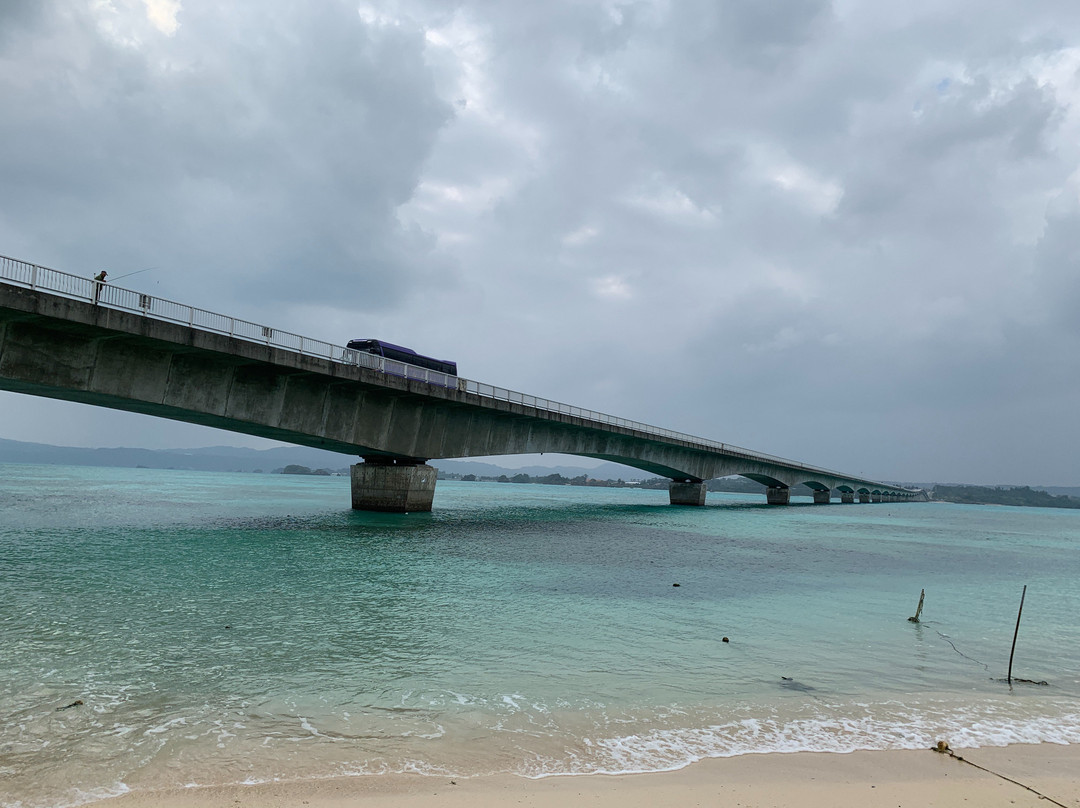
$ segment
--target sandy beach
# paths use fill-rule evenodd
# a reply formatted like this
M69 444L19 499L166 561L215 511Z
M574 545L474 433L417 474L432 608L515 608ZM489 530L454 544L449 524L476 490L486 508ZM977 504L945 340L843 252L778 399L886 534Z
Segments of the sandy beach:
M846 754L816 753L770 754L706 760L677 771L634 775L552 777L536 780L505 776L459 779L408 775L355 777L316 781L131 793L97 804L111 808L234 808L238 806L341 808L348 806L403 806L407 808L523 805L538 808L564 808L568 805L587 805L602 808L643 808L647 806L736 806L740 808L958 808L962 806L985 808L1063 805L1080 808L1080 745L1039 744L955 751L957 755L994 773L987 772L947 755L926 751L871 751Z

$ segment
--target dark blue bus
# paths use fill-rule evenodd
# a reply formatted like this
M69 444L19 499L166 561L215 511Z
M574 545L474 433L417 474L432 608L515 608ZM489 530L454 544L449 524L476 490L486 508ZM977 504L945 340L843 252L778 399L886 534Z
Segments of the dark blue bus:
M420 367L453 376L457 376L457 366L455 361L441 360L419 354L411 349L375 339L354 339L347 343L347 348L381 356L388 359Z

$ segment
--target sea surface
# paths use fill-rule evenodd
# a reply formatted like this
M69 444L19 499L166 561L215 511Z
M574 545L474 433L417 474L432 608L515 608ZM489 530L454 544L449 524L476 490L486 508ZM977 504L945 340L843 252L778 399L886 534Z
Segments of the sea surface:
M1080 511L922 503L768 507L762 497L710 493L704 508L671 507L664 491L440 481L431 514L381 515L351 511L348 478L0 464L0 806L74 806L132 789L407 772L460 777L507 771L529 777L674 769L701 758L767 752L921 748L945 738L953 747L1032 742L1080 743ZM1028 585L1012 675L1047 684L1005 682L1022 586ZM909 622L924 588L922 623Z

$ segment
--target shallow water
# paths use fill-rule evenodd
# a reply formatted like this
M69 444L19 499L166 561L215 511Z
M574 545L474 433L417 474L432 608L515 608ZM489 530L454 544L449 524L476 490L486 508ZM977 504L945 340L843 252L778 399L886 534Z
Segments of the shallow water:
M946 737L953 746L997 745L1020 741L1080 742L1080 512L928 503L768 507L757 497L710 494L706 508L671 508L663 491L440 482L432 514L378 515L350 511L348 479L152 470L0 465L0 805L67 805L134 788L413 771L465 776L496 771L527 774L646 771L678 767L703 757L769 751L916 748ZM1029 585L1013 674L1047 686L1003 683L1022 585ZM922 625L909 623L922 588L928 590Z

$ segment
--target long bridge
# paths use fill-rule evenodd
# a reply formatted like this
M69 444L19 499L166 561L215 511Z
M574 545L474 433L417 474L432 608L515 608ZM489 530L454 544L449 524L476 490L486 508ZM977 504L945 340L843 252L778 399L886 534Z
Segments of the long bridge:
M791 487L802 482L814 490L814 503L830 503L835 491L842 503L923 500L925 492L861 478L433 371L0 255L0 389L159 416L362 457L351 469L352 505L359 510L430 511L438 472L427 462L432 459L553 452L613 461L671 479L670 504L704 505L707 479L738 474L765 485L768 504L789 504Z

